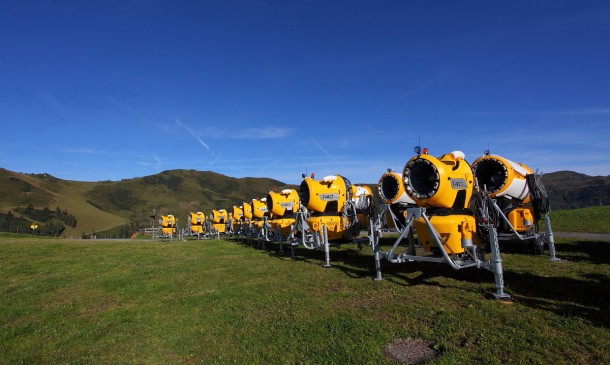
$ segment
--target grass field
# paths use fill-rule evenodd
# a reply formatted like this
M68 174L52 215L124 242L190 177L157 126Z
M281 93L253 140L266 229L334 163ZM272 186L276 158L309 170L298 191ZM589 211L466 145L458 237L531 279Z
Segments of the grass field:
M597 207L592 207L569 210L563 210L551 211L550 215L552 228L558 231L581 232L600 233L610 233L610 206L601 206Z
M332 268L321 268L323 252L298 250L296 261L276 254L271 244L266 252L231 241L192 241L154 242L141 240L101 241L18 239L4 236L0 240L0 364L180 364L232 364L396 364L381 353L384 347L395 339L412 337L435 341L441 355L430 364L610 364L610 332L608 290L610 286L610 242L557 239L558 256L566 260L551 263L546 255L532 256L521 245L503 247L506 290L515 301L510 305L485 298L493 289L493 275L488 271L473 269L454 271L447 266L429 263L393 265L383 261L384 281L373 281L373 258L367 247L361 253L353 243L331 250Z

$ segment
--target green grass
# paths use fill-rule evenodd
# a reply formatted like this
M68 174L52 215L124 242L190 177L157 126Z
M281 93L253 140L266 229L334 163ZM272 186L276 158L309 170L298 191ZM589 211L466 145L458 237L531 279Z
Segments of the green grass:
M557 239L558 256L569 260L550 262L546 256L531 256L519 245L503 248L506 287L515 302L511 306L484 298L493 289L493 275L488 271L472 269L453 271L448 266L428 263L393 265L383 261L384 281L372 281L373 258L367 248L361 253L352 243L332 250L333 268L322 269L322 251L298 250L298 260L291 260L272 251L256 250L231 241L196 241L152 242L148 240L115 241L14 239L5 237L0 241L0 364L142 363L337 364L395 364L380 352L393 339L412 337L434 340L443 354L430 364L499 363L548 364L610 364L609 304L606 295L610 282L610 243Z
M610 206L602 206L598 207L593 207L568 210L551 211L550 215L551 219L552 228L557 231L578 232L605 233L610 233Z

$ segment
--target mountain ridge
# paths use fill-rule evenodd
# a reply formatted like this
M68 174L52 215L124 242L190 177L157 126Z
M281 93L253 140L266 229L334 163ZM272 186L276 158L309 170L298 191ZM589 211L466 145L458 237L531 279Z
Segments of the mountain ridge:
M159 214L173 214L186 222L189 211L202 211L207 214L213 209L231 209L233 205L239 205L254 198L266 197L267 191L298 187L271 178L263 177L251 177L235 178L212 171L203 171L184 169L166 170L156 174L113 181L84 182L60 179L47 173L31 174L15 172L0 167L0 212L6 212L30 205L40 208L47 206L51 209L58 207L76 216L79 224L74 228L68 227L62 236L73 237L105 230L126 224L138 229L150 225L150 213L153 208ZM570 209L601 205L610 205L610 176L592 176L572 171L564 170L541 175L541 179L549 196L551 209L556 210ZM377 196L376 182L367 183Z

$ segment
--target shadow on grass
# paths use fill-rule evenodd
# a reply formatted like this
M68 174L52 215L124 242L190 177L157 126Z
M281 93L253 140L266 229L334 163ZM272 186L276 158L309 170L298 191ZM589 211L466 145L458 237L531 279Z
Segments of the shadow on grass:
M563 277L543 277L526 273L509 272L505 272L504 278L507 283L513 299L526 306L546 310L565 317L579 317L595 325L606 327L610 327L610 301L608 297L608 288L610 288L610 279L607 275L599 274L587 274L582 276L582 280Z
M548 277L528 273L512 271L504 266L504 280L507 291L515 301L523 305L552 312L560 316L581 318L597 326L610 327L610 301L607 293L610 286L610 277L601 273L591 273L583 275L580 280L564 276ZM382 272L384 280L400 286L414 286L423 285L444 288L458 287L448 283L447 279L483 285L472 286L475 291L480 291L483 286L490 292L495 291L494 274L487 270L471 268L456 270L445 264L422 262L412 262L401 264L392 264L382 259ZM375 278L375 265L371 248L365 245L359 251L353 243L339 248L330 248L331 268L342 272L350 278ZM607 264L610 260L610 246L607 242L579 241L571 243L556 243L557 255L564 260L594 264ZM295 260L321 266L324 262L324 253L322 249L310 250L300 246L295 248ZM290 245L283 245L284 254L279 254L279 247L277 243L266 242L264 252L271 256L283 259L290 257ZM533 255L528 244L518 243L503 246L502 252L515 255ZM544 260L548 252L537 256Z
M587 262L595 264L610 264L610 242L606 241L586 240L580 240L571 242L555 242L556 255L558 258L576 262ZM510 241L500 243L500 247L501 253L508 254L516 254L531 255L543 257L549 257L550 253L547 247L544 253L539 254L533 253L532 247L528 242Z

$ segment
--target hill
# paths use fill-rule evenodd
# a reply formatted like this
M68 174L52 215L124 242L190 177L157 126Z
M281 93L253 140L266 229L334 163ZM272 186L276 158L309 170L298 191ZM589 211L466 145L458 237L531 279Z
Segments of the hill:
M190 211L203 211L208 214L211 209L231 209L234 204L240 205L243 201L265 196L270 189L283 189L289 185L270 178L233 178L209 171L179 170L165 171L155 175L118 181L88 182L80 182L59 179L48 174L22 174L0 168L0 212L15 211L16 208L30 205L40 208L47 206L53 210L58 207L75 216L78 222L75 228L67 227L62 236L69 237L79 237L83 233L89 234L128 224L138 228L150 225L150 212L154 207L158 213L173 214L185 220Z
M209 171L183 170L170 170L153 175L116 181L82 182L63 180L48 174L23 174L0 168L0 212L12 212L17 216L16 208L24 208L30 205L37 208L49 207L52 211L58 207L77 218L77 227L67 227L61 236L78 238L82 233L89 234L128 224L135 228L150 226L150 213L153 208L160 214L173 214L184 221L190 211L202 211L208 214L211 209L231 209L233 205L240 205L245 200L264 197L269 190L295 187L270 178L235 178ZM542 180L549 196L552 210L560 210L605 205L610 205L610 177L591 176L569 171L561 171L542 175ZM369 185L378 199L377 189L374 183Z
M542 175L542 181L545 187L550 200L550 205L553 210L559 210L581 208L604 205L610 205L610 176L591 176L570 171L559 171Z

